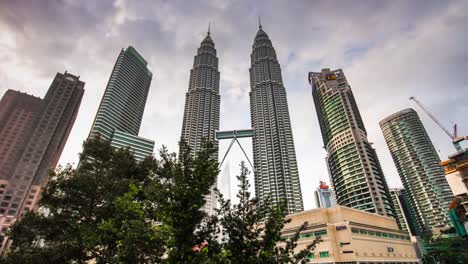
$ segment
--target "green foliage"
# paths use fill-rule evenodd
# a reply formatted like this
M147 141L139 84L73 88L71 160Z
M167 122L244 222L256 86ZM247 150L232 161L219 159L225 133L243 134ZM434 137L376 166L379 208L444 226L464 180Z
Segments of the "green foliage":
M293 238L287 241L281 237L281 231L288 221L284 220L284 203L276 207L257 208L258 204L249 192L248 171L243 163L238 177L240 190L238 196L240 203L234 205L220 196L221 207L214 216L208 216L201 210L205 203L205 195L209 194L218 173L215 150L209 141L197 155L192 155L188 146L181 141L179 157L162 148L158 159L149 157L138 163L128 149L115 149L105 140L94 138L85 143L80 164L76 170L69 166L51 172L50 179L42 194L39 211L26 213L13 227L8 235L13 241L10 252L1 262L9 263L117 263L298 263L303 261L317 243L318 239L299 253L294 253L300 232L306 228L306 223L301 227ZM218 237L222 230L222 240Z
M432 264L433 263L449 264L456 263L468 263L468 240L458 237L436 237L434 238L429 238L424 242L427 252L427 253L423 258L424 263Z
M179 159L163 148L159 160L150 157L138 163L128 149L115 149L106 141L96 138L85 143L78 170L68 166L51 172L50 179L42 195L39 211L26 214L12 229L9 235L13 242L10 253L4 261L12 263L85 263L92 260L98 263L152 263L166 261L170 263L188 262L197 255L190 249L202 240L197 234L207 229L198 228L206 216L200 209L204 204L203 196L207 194L217 175L217 162L212 158L214 150L210 144L194 158L189 155L190 150L185 144L181 143L181 154Z
M85 263L92 259L99 263L138 263L159 261L163 253L162 248L153 246L164 242L162 229L153 224L153 219L147 217L148 212L143 205L145 198L142 190L145 183L153 177L151 158L138 164L128 149L113 149L109 142L96 138L85 143L79 168L75 170L69 166L51 172L50 179L42 195L39 211L29 213L13 226L10 236L14 241L7 259L15 260L23 257L30 258L30 261L20 261L26 263Z
M210 189L215 182L218 172L217 168L218 164L214 154L215 150L210 142L207 142L203 150L196 154L196 158L191 156L189 147L183 142L181 142L179 158L177 162L175 154L169 154L165 148L160 152L161 160L155 172L159 179L152 182L147 189L146 193L155 204L154 213L157 220L170 229L171 236L167 239L167 257L166 261L169 263L190 263L197 255L192 251L193 246L201 243L206 240L213 240L213 232L208 232L208 228L213 228L211 223L208 225L203 225L204 221L210 222L206 217L206 213L201 209L205 203L204 196L210 193Z
M224 251L222 253L225 257L227 261L224 263L296 263L305 262L306 257L310 254L320 240L319 236L303 250L298 253L294 253L299 237L300 232L306 229L307 223L305 223L299 228L291 239L287 240L281 237L281 232L284 226L291 221L285 219L285 207L286 203L282 202L279 206L270 206L268 202L262 208L258 208L259 204L257 199L251 197L249 190L250 185L248 181L248 176L249 172L242 161L240 174L237 178L239 182L239 193L236 195L240 203L232 205L230 200L225 200L219 193L220 209L217 211L220 218L220 223L222 227Z

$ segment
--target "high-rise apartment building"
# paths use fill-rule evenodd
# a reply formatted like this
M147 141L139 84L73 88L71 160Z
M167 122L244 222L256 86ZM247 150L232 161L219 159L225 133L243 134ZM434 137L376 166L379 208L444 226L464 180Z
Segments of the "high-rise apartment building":
M303 203L293 138L286 93L282 78L280 65L274 48L270 39L260 25L259 29L255 37L251 57L250 79L251 87L250 96L251 118L252 127L255 132L253 139L253 149L255 193L261 204L268 199L275 205L285 200L288 214L299 212L303 210Z
M215 131L219 130L220 108L220 100L219 89L220 73L218 70L218 60L214 42L208 29L207 36L203 39L195 57L193 67L190 72L190 77L188 91L186 95L182 131L181 140L185 141L191 149L192 154L194 155L201 150L205 141L213 141L214 146L217 148L219 144L215 140ZM212 189L210 194L205 197L206 203L203 210L209 214L213 213L217 203L215 194ZM216 151L216 158L218 154Z
M435 228L441 228L449 225L449 220L446 212L453 195L445 178L443 169L439 163L440 159L427 133L416 112L412 109L405 109L389 116L379 123L384 135L387 145L411 204L411 208L416 214L417 220L416 232L418 236L430 231Z
M75 120L84 91L84 83L77 77L66 72L63 74L57 73L43 100L20 92L8 90L0 102L0 219L1 233L5 232L24 212L34 210L40 195L41 189L48 181L48 170L56 166Z
M321 181L319 186L315 192L314 192L316 203L317 208L329 208L334 206L335 204L334 197L334 193L325 182Z
M312 93L327 155L326 159L333 189L335 193L337 204L387 216L394 216L394 210L389 190L376 153L367 138L367 133L350 86L342 70L324 69L320 72L309 72L309 81L312 87Z
M410 225L411 227L411 219L409 216L409 212L407 209L406 204L406 200L405 196L404 189L396 188L391 188L390 192L395 210L396 216L395 218L399 227L401 230L409 232L410 234L414 234L411 230Z
M130 46L126 49L122 49L118 57L110 77L99 107L93 124L89 136L95 136L99 134L103 139L110 140L112 146L119 148L123 148L128 147L133 153L136 159L140 160L153 154L154 141L147 139L138 136L149 90L152 78L152 74L147 67L147 62L137 51L134 47Z

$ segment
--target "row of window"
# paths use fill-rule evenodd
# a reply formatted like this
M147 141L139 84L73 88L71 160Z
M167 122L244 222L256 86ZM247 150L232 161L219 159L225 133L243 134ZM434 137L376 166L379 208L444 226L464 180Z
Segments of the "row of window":
M329 252L327 251L320 251L318 256L321 258L326 258L330 257ZM308 260L313 259L315 258L315 254L311 253L313 254L310 254L306 257Z
M374 231L367 230L355 228L353 228L351 229L352 233L357 234L370 236L381 237L392 239L406 240L410 240L410 237L406 235L401 235L397 234L389 233Z
M325 229L321 230L320 230L313 232L304 233L300 234L299 239L299 240L304 239L306 239L319 236L326 236L327 234L327 230ZM286 235L288 236L283 236L284 239L288 240L294 237L294 235Z

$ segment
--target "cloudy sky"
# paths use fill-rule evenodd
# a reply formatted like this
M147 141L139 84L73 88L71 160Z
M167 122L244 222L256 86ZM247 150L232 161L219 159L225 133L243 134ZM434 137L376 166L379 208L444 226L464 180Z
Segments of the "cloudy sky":
M373 142L382 164L384 172L391 187L402 186L378 124L381 119L404 108L413 107L418 111L441 158L445 158L454 151L449 139L408 97L416 95L447 127L458 122L460 132L468 135L468 32L468 1L221 1L217 0L199 1L137 1L11 0L0 0L0 94L14 88L43 98L56 72L70 71L86 83L86 90L78 117L60 160L61 164L77 162L82 143L88 135L96 111L117 56L122 48L132 45L146 58L154 75L141 128L140 135L155 140L158 149L164 143L171 151L176 151L181 129L185 93L188 87L189 73L196 50L205 35L209 21L219 57L221 77L221 129L250 128L249 97L249 68L253 39L258 28L258 16L261 16L263 28L269 35L276 49L282 67L284 82L287 91L305 208L314 208L313 191L321 180L328 180L324 150L307 75L311 71L319 71L323 68L343 69L353 90L367 129L369 140ZM227 160L233 177L243 156L236 147ZM221 142L221 157L230 142ZM243 144L251 154L251 142L243 140Z

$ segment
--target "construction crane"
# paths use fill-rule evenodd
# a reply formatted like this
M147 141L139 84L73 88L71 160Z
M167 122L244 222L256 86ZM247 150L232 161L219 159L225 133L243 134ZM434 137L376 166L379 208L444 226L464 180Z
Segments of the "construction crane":
M452 133L446 128L424 107L420 101L415 98L415 97L411 96L408 100L412 100L433 120L452 140L452 142L457 152L462 150L461 145L460 147L460 142L464 140L468 140L468 136L461 136L459 137L457 133L457 124L454 124L453 129L453 133Z

